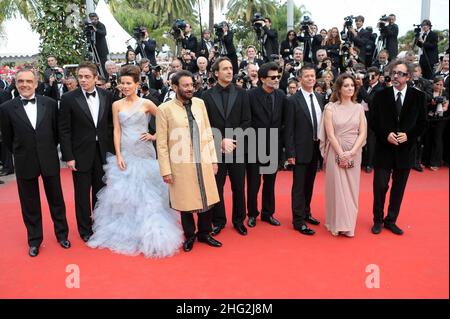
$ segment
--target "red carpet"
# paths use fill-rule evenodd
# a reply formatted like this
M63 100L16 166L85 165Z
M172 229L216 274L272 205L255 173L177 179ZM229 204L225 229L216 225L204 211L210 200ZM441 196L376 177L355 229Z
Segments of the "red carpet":
M75 223L72 180L67 170L62 172L72 248L67 251L59 247L54 236L47 204L43 203L44 227L44 241L38 258L30 258L27 253L26 233L21 216L16 184L13 180L0 187L0 298L293 298L449 298L449 225L448 168L435 172L411 173L398 223L406 232L401 238L385 230L378 236L370 234L372 215L372 175L362 174L359 215L355 238L334 238L324 229L324 172L317 175L312 206L313 215L322 221L320 226L311 226L318 232L312 237L305 237L292 229L290 205L291 173L280 172L277 182L277 216L282 223L282 227L274 227L259 221L256 228L250 229L247 237L243 238L230 226L231 216L226 229L217 237L225 245L221 248L213 248L197 242L190 253L181 252L171 258L159 260L118 255L106 250L95 250L86 246L78 236ZM380 271L380 289L366 288L366 266L376 264ZM66 266L76 264L80 272L80 288L66 288ZM228 184L226 197L227 211L231 211L231 198Z

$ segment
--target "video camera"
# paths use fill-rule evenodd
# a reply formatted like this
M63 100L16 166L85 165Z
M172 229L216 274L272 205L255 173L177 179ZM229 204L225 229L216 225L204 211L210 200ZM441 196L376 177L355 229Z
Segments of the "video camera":
M345 24L345 26L347 29L353 27L353 20L356 18L352 15L348 16L344 18Z
M215 24L214 25L214 32L217 38L221 39L224 35L223 26L224 26L223 22Z
M185 29L187 25L184 19L176 19L175 23L173 24L172 29L170 32L170 33L174 38L175 39L180 39L181 37L181 32Z
M301 30L302 31L306 34L309 34L309 30L310 26L314 25L314 23L309 16L306 15L302 18L304 19L300 22Z
M113 74L109 77L108 82L109 82L111 86L111 90L115 90L118 84L117 81L117 75L115 74Z
M414 33L416 38L420 37L422 31L422 27L421 24L413 24L414 28L415 26L414 31Z
M389 15L388 17L385 13L379 20L377 24L377 28L380 29L387 26L389 23Z
M135 27L133 30L133 37L137 40L135 41L140 42L144 40L147 29L145 27L139 26L140 27Z
M262 13L255 13L251 21L254 29L258 36L260 36L265 22L265 18L260 14ZM262 22L264 23L261 23Z

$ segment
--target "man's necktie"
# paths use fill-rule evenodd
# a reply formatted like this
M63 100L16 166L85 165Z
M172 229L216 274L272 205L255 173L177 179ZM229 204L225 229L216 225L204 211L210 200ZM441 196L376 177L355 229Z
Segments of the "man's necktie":
M314 141L316 141L318 140L317 133L317 128L318 124L317 121L317 117L314 103L313 94L310 94L311 106L312 115L313 119L313 137Z
M400 116L402 107L402 93L400 92L397 93L396 105L396 109L398 116Z

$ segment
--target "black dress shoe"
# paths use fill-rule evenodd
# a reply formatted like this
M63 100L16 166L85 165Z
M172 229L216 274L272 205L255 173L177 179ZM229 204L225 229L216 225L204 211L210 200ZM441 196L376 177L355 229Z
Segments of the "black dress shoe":
M5 176L9 175L14 174L14 171L0 171L0 176Z
M239 234L244 236L247 235L247 230L245 226L243 225L245 224L235 224L234 227L237 231Z
M320 221L311 216L309 216L304 220L307 222L313 225L319 225L320 223Z
M71 246L71 244L69 240L63 240L59 241L60 246L66 249L70 248Z
M186 239L184 243L183 244L183 250L186 252L188 252L192 250L195 240L195 236L187 239Z
M217 226L213 226L211 234L213 236L217 236L221 231L224 227L223 225L219 225Z
M198 241L201 242L208 244L209 246L216 247L221 247L222 245L222 243L216 240L209 235L204 235L202 236L198 236Z
M270 224L274 226L279 226L282 224L279 221L272 216L267 216L269 217L263 216L265 217L261 216L261 220Z
M92 235L85 235L81 236L81 237L84 242L88 242L91 236Z
M29 256L34 257L38 256L39 252L39 247L34 246L30 246L32 247L29 247Z
M6 183L4 181L0 180L0 185Z
M248 226L252 228L256 226L256 217L249 217L248 220L247 225L248 223Z
M386 224L385 222L384 226L385 228L390 230L393 233L397 235L403 235L403 230L398 227L395 223L390 224Z
M381 233L382 229L382 224L380 223L375 223L372 228L371 230L373 234L377 234Z
M366 166L365 170L367 174L368 172L369 174L372 172L373 168L370 166Z
M423 168L422 167L420 164L417 164L413 166L413 168L414 170L419 172L423 172Z
M307 227L307 225L303 224L305 225L303 225L299 227L294 227L294 229L298 230L301 234L308 235L314 235L315 233L315 231Z

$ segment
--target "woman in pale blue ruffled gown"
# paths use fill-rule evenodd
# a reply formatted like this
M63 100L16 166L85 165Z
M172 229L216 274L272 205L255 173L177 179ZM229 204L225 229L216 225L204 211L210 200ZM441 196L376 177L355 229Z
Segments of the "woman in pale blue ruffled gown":
M141 253L148 257L165 257L173 255L183 243L183 234L178 220L179 215L169 207L168 189L160 175L158 163L152 141L156 139L154 135L148 134L148 124L151 116L156 114L156 107L151 101L137 97L136 91L139 84L140 71L138 67L132 66L124 66L121 72L121 80L122 90L126 98L113 103L114 141L116 156L109 154L106 165L104 166L106 186L98 193L98 200L93 213L94 224L93 229L94 233L88 242L89 246L93 248L107 248L115 252L128 255L137 255Z

